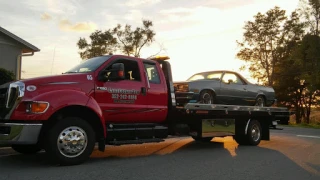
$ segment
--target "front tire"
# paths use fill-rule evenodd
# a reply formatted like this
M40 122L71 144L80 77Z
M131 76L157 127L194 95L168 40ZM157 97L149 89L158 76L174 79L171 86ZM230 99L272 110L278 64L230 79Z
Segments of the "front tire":
M87 160L90 156L94 148L95 144L95 134L93 129L89 123L84 120L80 118L74 117L70 117L59 120L48 133L46 137L45 149L49 157L52 161L61 165L75 165L80 164Z
M260 95L256 98L255 106L261 107L265 107L266 106L266 102L264 97Z
M17 152L23 154L33 154L37 153L42 150L37 144L33 145L34 144L28 145L22 145L18 144L20 145L12 145L11 148Z

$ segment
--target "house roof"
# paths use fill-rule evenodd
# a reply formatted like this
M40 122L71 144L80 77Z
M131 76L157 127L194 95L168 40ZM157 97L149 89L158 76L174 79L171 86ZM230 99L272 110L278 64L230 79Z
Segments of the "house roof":
M0 33L2 33L6 35L20 44L24 47L22 50L23 53L37 52L41 50L40 49L26 41L15 35L5 29L0 26Z

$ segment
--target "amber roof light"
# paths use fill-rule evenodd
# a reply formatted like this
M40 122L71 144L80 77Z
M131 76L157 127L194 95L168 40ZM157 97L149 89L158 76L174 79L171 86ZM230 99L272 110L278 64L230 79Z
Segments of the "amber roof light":
M149 58L151 60L162 61L170 59L170 57L168 56L162 56L159 55Z

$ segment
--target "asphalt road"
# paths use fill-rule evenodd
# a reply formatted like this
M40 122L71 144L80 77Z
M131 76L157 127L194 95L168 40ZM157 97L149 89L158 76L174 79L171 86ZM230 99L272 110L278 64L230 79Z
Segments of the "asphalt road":
M7 148L0 149L0 179L21 180L29 180L43 179L47 180L66 179L70 180L93 179L128 179L133 180L150 179L154 180L173 179L190 179L194 180L217 179L239 180L256 179L271 179L275 180L280 179L300 179L307 180L320 179L320 129L314 129L284 127L284 130L272 130L272 141L264 141L257 147L248 147L238 146L230 137L222 138L215 138L211 143L196 143L190 138L172 138L160 143L136 145L117 146L119 147L108 146L106 152L103 153L96 151L92 154L92 158L82 165L67 167L52 166L45 161L45 157L43 153L29 156L18 154Z

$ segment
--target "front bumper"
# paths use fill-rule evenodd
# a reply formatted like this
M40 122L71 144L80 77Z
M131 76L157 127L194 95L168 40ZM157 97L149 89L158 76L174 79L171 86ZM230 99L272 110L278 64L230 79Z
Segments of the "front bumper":
M38 138L42 127L42 124L38 124L18 123L0 123L0 144L10 145L15 144L35 144L38 142Z

